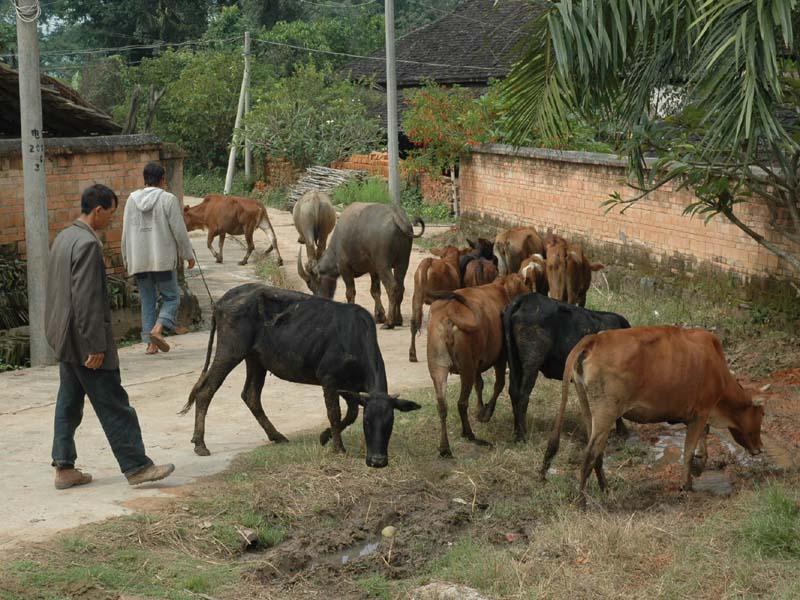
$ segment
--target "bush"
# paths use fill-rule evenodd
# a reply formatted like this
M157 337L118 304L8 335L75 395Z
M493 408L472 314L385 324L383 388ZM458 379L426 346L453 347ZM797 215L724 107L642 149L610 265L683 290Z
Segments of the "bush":
M355 153L372 150L381 144L384 134L379 118L371 115L369 108L378 100L374 92L345 80L334 79L329 73L310 65L299 69L294 76L276 81L263 96L257 98L253 109L246 119L249 137L254 147L266 156L284 158L300 169L313 164L327 164Z
M210 193L219 194L223 194L226 172L220 168L202 171L190 171L185 175L184 182L184 194L191 196L202 197ZM251 191L251 187L244 175L243 171L238 171L234 176L231 192L232 195L243 196L249 196Z
M797 502L796 495L779 486L769 486L756 495L747 519L739 528L738 535L743 542L744 550L748 550L758 558L777 557L792 559L800 559L800 507Z

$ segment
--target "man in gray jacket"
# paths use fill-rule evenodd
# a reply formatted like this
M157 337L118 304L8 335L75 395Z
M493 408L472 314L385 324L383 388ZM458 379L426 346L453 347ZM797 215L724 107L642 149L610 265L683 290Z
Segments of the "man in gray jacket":
M166 191L165 170L159 163L151 162L146 165L143 172L145 188L134 191L129 197L125 207L122 238L122 256L128 275L135 276L140 294L142 327L142 339L147 345L146 353L168 352L170 348L163 336L163 328L175 329L180 293L177 281L177 266L187 259L189 269L194 267L193 249L184 223L182 206L176 196ZM157 302L159 293L162 299L161 308L157 315Z
M49 259L46 298L46 337L59 362L60 386L56 402L52 456L52 465L56 467L55 488L62 489L89 483L92 476L73 467L77 456L74 437L83 415L84 397L88 396L121 469L131 485L163 479L175 470L172 464L157 466L146 456L136 412L129 404L127 393L121 385L118 356L111 325L111 312L107 296L106 275L101 242L96 233L106 227L113 217L118 202L116 194L104 185L93 185L83 192L81 200L81 216L57 236L52 246Z

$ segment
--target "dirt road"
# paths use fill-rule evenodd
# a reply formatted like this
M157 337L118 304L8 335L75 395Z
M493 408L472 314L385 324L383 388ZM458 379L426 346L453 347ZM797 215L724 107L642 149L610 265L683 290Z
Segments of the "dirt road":
M239 396L244 380L244 366L234 371L215 397L208 415L206 441L213 456L202 458L194 455L190 442L194 419L176 415L199 375L204 359L208 336L204 331L170 338L173 351L155 357L145 356L141 344L120 350L123 382L139 415L148 452L156 462L175 462L176 474L164 482L131 489L120 474L98 422L87 400L84 421L77 433L78 466L92 473L95 480L89 487L56 492L52 485L53 471L49 464L54 400L58 385L57 366L0 374L0 387L6 391L0 400L0 482L0 502L5 516L0 524L0 552L23 542L42 540L60 530L130 512L149 497L178 492L198 477L221 471L236 454L266 442L266 438ZM291 439L293 432L322 427L327 417L319 388L288 383L269 377L263 395L265 410L277 428ZM429 378L425 362L425 343L418 344L420 363L408 363L410 301L414 269L424 254L414 249L407 278L403 314L406 326L392 331L377 330L392 392L429 385ZM237 266L243 254L240 245L229 238L225 250L225 264L217 265L206 248L204 232L192 232L191 237L210 288L216 298L235 285L256 280L252 266ZM269 210L285 264L287 283L298 289L306 289L295 270L297 237L288 212ZM368 277L357 281L357 301L372 311ZM197 269L188 280L206 310L210 304ZM259 231L256 236L257 247L263 248L267 238ZM335 298L344 301L344 287L340 285Z

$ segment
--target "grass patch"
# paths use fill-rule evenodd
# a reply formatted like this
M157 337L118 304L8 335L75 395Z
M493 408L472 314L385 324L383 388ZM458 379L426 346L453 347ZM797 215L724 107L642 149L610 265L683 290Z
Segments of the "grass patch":
M332 202L339 207L345 207L355 202L363 202L389 204L391 200L388 188L388 184L382 177L371 177L361 181L351 180L339 186L332 191ZM419 216L427 223L454 223L449 207L442 204L432 204L425 202L418 188L414 186L405 185L401 193L401 205L408 215L412 218Z
M224 189L226 174L225 170L217 168L205 170L187 171L184 177L184 194L191 196L202 197L208 194L222 194ZM231 191L232 195L249 197L252 188L252 185L244 175L243 171L239 171L234 176Z
M259 253L259 255L256 259L255 264L255 271L257 276L262 279L270 285L283 288L287 287L285 275L282 269L278 266L273 257L272 253L268 254Z
M749 514L738 529L738 536L743 543L741 551L756 558L769 558L800 559L800 508L796 491L792 492L780 485L770 485L755 494L750 504Z

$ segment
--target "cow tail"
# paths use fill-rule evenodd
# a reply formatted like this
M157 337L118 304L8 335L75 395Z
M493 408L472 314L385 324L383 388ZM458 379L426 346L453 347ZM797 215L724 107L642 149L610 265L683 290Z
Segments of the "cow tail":
M213 346L216 330L216 320L215 315L212 314L211 321L211 327L207 349L206 359L202 370L200 378L193 388L186 403L178 413L180 415L185 415L195 403L197 390L205 380L210 363Z
M504 332L504 337L507 359L509 370L509 394L513 404L519 395L520 382L522 377L522 367L514 335L512 318L519 303L514 302L504 310L502 316Z
M413 237L416 238L422 237L424 233L425 229L425 224L421 217L417 216L413 221L413 224L421 226L421 230L419 234L414 234Z
M576 365L580 363L586 349L593 336L586 336L575 346L568 356L565 366L562 382L562 397L557 416L552 429L542 466L540 472L540 479L544 480L549 469L553 458L559 449L561 429L566 405L568 401L569 387L573 377L573 372Z
M508 243L503 241L494 243L494 252L498 260L498 268L501 276L506 275L510 273L507 255Z

